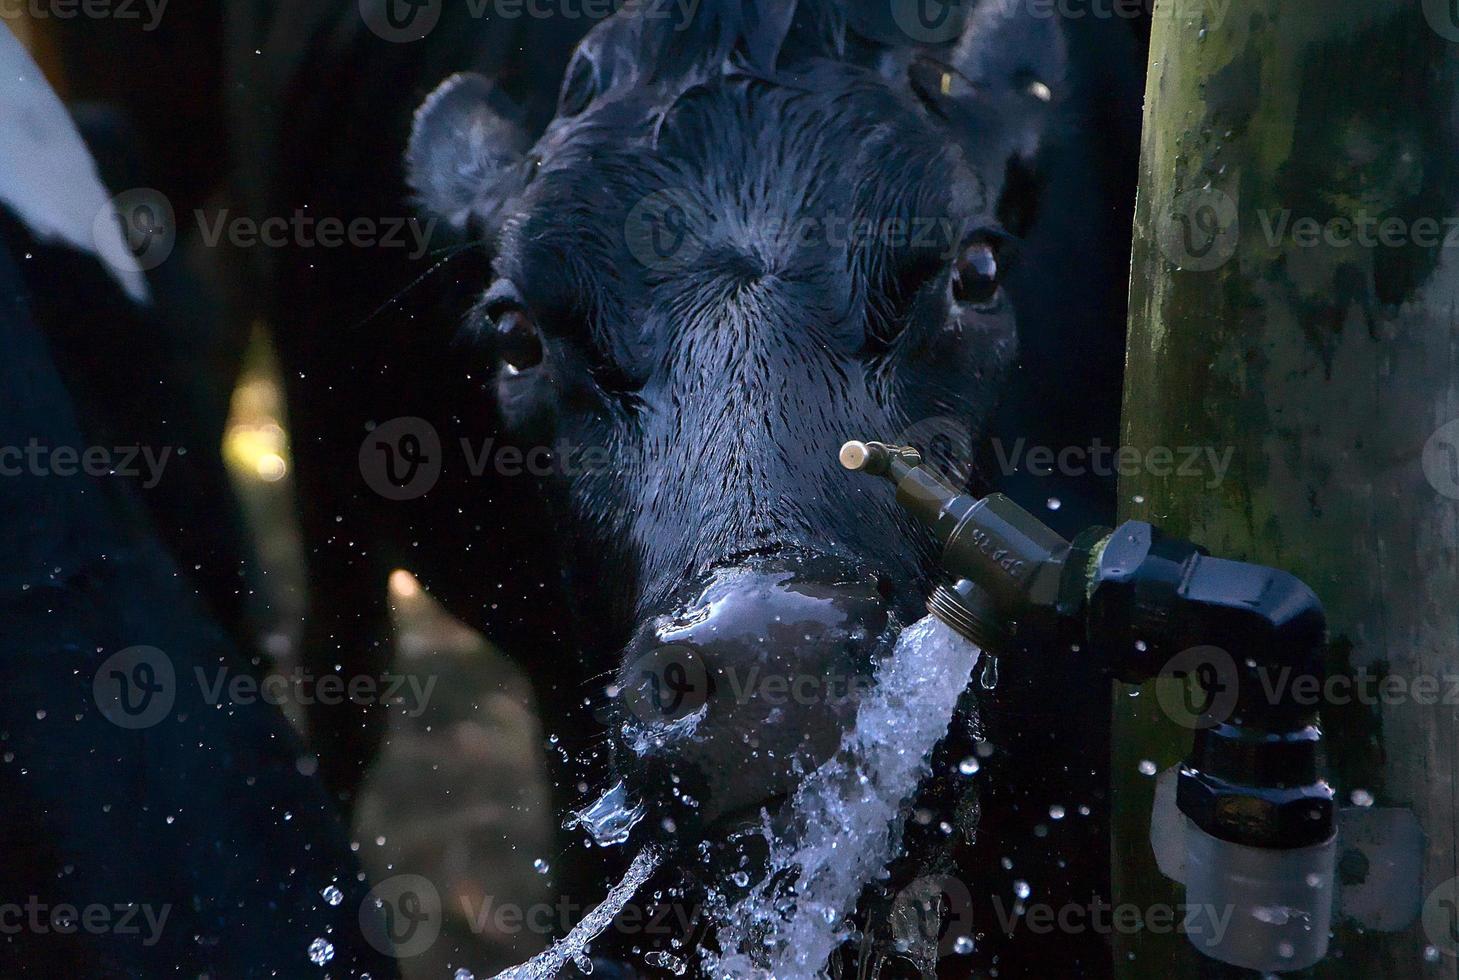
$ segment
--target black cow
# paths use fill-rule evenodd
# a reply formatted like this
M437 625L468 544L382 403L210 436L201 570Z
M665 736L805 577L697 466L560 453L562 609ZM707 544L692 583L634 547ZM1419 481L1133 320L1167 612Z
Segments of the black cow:
M789 711L756 694L756 684L867 675L900 627L917 616L934 571L926 542L884 495L837 472L836 449L846 437L951 437L950 463L974 485L1062 499L1069 524L1110 511L1110 488L990 470L990 435L1056 446L1113 437L1140 58L1133 34L1110 20L1064 21L1032 5L986 1L943 22L908 19L909 6L719 0L677 15L667 4L642 4L596 26L572 57L554 107L544 100L535 65L559 64L581 22L476 19L469 6L413 5L427 22L344 14L328 3L298 4L238 45L252 111L238 127L255 145L254 210L385 220L401 215L407 184L426 214L456 236L415 285L397 252L291 248L271 257L271 317L286 362L314 604L305 657L379 671L386 658L380 586L392 566L410 567L447 606L520 658L537 685L539 709L561 748L554 780L564 815L616 782L650 814L633 831L687 851L778 802L837 741L853 705L817 696ZM989 712L995 746L977 874L981 893L1009 895L1016 876L1054 893L1089 894L1105 874L1104 825L1098 816L1037 840L1051 802L1086 803L1098 815L1106 692L1092 677L1005 665L1003 686L1054 706ZM311 719L325 774L347 800L380 735L370 707L344 704ZM1006 946L1002 970L1078 964L1095 974L1104 955L1095 936L1055 950ZM564 886L584 903L602 893L597 873L569 870ZM408 102L456 70L417 113L404 172ZM542 476L522 475L507 447L543 462Z
M0 673L0 819L6 830L0 865L0 976L297 976L318 968L311 959L385 978L396 969L382 938L372 947L359 930L367 887L305 749L278 710L258 698L230 699L229 679L251 679L253 668L229 641L147 517L146 499L172 478L192 479L174 441L133 442L77 407L107 400L92 384L104 374L114 336L130 337L138 355L164 333L157 296L136 270L115 265L122 234L102 214L108 201L77 131L16 41L0 28L0 62L7 80L0 117L28 123L5 132L13 163L0 183L0 358ZM89 328L95 342L85 354L69 345ZM146 375L148 368L111 361L113 372Z

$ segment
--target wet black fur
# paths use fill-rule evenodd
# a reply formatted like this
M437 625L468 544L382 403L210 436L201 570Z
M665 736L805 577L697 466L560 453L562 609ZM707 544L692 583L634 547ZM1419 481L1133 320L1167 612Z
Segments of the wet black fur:
M888 45L836 3L773 4L704 3L689 30L613 21L598 28L565 72L556 122L540 81L568 26L522 22L492 31L449 10L429 43L410 47L322 31L311 55L271 79L279 158L261 182L265 215L305 204L323 214L397 214L407 196L399 161L413 107L451 70L480 70L523 104L522 130L541 142L528 166L502 183L504 228L488 220L466 229L488 247L458 258L379 314L380 304L415 275L396 255L301 253L279 255L270 313L286 360L316 604L310 657L382 665L380 607L360 604L395 563L416 569L434 593L521 658L535 679L544 715L582 764L604 764L591 707L628 631L698 569L772 549L842 552L888 576L905 610L928 581L927 555L885 495L835 470L834 449L848 435L897 435L908 423L945 414L985 434L1028 435L1053 445L1114 432L1133 126L1138 104L1138 52L1119 24L1086 24L1071 42L1072 76L1058 80L1041 150L1025 130L1042 110L1009 94L968 100L964 75L945 101L909 80L916 58L956 61L957 52ZM1088 894L1106 873L1102 824L1092 821L1060 846L1072 859L1059 868L1030 830L1048 801L1097 797L1102 696L1092 677L1034 675L1025 684L1074 690L1035 736L1010 727L1004 786L974 873L1005 893L996 857L1016 852L1021 870L1046 864L1049 888ZM1017 223L1028 261L1013 275L1001 314L948 330L945 262L885 249L843 251L766 241L762 222L808 214L916 214L953 215L961 231ZM410 413L433 421L446 443L514 433L528 445L552 436L612 449L618 466L559 482L472 478L449 453L443 482L422 502L386 504L358 481L355 457L367 424ZM673 276L645 272L624 252L622 223L639 197L671 187L725 220L699 260ZM499 378L490 350L453 347L452 338L491 281L505 274L525 295L547 333L548 367L533 378ZM367 711L315 719L335 787L348 793L379 729ZM983 471L980 484L1005 484L1033 504L1056 494L1066 502L1056 520L1091 520L1109 511L1109 489ZM1043 55L1011 43L980 53L989 71ZM557 776L563 808L576 802L577 764ZM1066 947L1053 962L1099 962L1098 937L1083 952ZM1010 310L1018 308L1022 359L1010 365ZM1014 942L1032 970L1050 953Z

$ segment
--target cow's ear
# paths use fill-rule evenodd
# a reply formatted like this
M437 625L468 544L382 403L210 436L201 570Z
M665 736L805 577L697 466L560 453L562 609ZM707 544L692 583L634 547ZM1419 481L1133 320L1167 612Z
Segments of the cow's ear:
M951 25L957 34L945 44L924 46L912 59L909 80L916 94L933 113L946 119L954 128L969 157L981 173L988 177L1013 165L1030 164L1046 134L1064 88L1067 69L1067 44L1057 16L1042 15L1025 0L981 0L961 22Z
M516 106L483 75L464 73L453 76L436 89L417 110L406 156L407 179L420 207L461 231L471 221L493 230L498 226L503 211L526 184L525 160L531 143L521 124Z

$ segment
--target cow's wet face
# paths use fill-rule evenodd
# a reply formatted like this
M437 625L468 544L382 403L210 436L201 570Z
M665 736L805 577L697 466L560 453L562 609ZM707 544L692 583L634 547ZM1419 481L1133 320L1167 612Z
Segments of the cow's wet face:
M1017 344L1014 316L999 281L1008 260L999 207L1010 165L1028 159L1057 74L1061 48L1051 25L1004 20L975 24L941 50L880 44L815 24L792 27L774 65L753 67L742 48L696 58L682 52L706 31L669 32L638 20L610 20L589 36L567 76L559 117L533 147L519 137L484 79L458 75L421 109L411 152L413 183L427 206L492 240L495 275L480 304L477 325L495 362L499 409L519 441L556 447L552 494L562 509L556 536L590 642L601 644L617 767L630 792L656 811L653 828L719 825L758 813L835 750L896 631L918 616L931 568L924 544L887 495L839 471L836 452L845 439L976 435L992 410Z

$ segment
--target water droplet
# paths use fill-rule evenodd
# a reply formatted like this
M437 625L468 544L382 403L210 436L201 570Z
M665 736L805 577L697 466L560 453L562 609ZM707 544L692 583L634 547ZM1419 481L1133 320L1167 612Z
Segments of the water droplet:
M970 776L976 774L980 769L980 764L976 757L970 756L965 758L959 763L958 768L959 772L965 776Z
M453 980L475 980L475 976L469 969L463 968L458 968L453 975Z
M1291 910L1280 906L1257 906L1251 910L1251 916L1258 921L1269 925L1280 926L1286 925L1290 921L1291 915Z
M953 948L955 953L962 955L966 955L971 954L974 950L974 943L971 937L967 936L960 936L955 939Z
M649 965L665 969L675 976L683 976L687 970L687 964L678 957L664 951L655 951L645 955L645 962Z
M534 859L533 866L534 870L539 874L544 875L550 872L550 864L542 858Z
M1140 773L1147 776L1154 776L1157 771L1157 765L1152 761L1147 759L1140 762L1138 768Z
M1432 963L1436 963L1440 961L1440 951L1435 947L1431 945L1425 947L1423 955L1426 962Z
M1027 900L1031 894L1031 889L1028 883L1022 879L1014 882L1014 892L1017 898L1021 900Z
M1371 793L1364 789L1355 789L1350 795L1351 802L1356 806L1361 807L1371 807L1374 802L1374 798Z
M330 885L322 890L321 895L330 906L339 906L343 900L343 894L337 887Z
M308 947L308 958L316 965L323 966L332 960L335 954L334 945L324 938L315 938Z
M1049 811L1050 817L1055 820L1060 820L1064 818L1066 814L1065 808L1058 804L1050 806Z
M990 656L986 656L980 678L980 685L984 690L991 691L995 689L999 680L997 658Z
M1056 497L1050 497L1046 502L1046 506L1051 511L1058 511L1062 505L1062 501Z
M591 975L594 971L594 962L585 954L580 953L573 957L573 961L576 968L584 975Z

